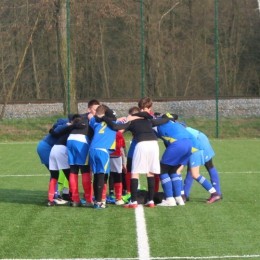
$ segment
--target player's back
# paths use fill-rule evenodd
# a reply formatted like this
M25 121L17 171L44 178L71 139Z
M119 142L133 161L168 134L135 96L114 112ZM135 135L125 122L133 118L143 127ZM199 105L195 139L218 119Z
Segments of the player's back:
M171 143L177 140L188 138L190 138L190 134L189 133L183 126L178 123L177 123L170 121L168 123L158 126L157 127L157 133L158 137L159 137L165 141L167 141Z
M91 118L89 125L94 131L94 136L91 143L90 148L97 148L110 150L110 152L113 152L115 150L116 146L116 131L109 128L105 122L97 122L95 119L95 117Z

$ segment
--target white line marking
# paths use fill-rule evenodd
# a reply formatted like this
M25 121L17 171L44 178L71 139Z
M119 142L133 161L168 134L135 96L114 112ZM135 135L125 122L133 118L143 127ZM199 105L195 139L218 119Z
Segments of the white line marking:
M144 210L142 205L138 205L138 206L135 210L136 225L137 241L138 251L139 259L142 260L150 260L150 248L149 246L147 232L146 227L146 223L144 214Z
M217 256L199 257L188 257L190 256L184 257L177 257L179 256L171 257L154 257L148 258L151 260L182 260L186 259L188 260L192 260L215 259L220 259L237 258L242 259L255 258L259 258L260 256L260 255L233 255L229 256ZM46 259L36 259L39 260L138 260L141 258L78 258L60 259L53 259L50 258ZM35 260L33 259L17 259L11 258L13 259L1 259L4 260Z

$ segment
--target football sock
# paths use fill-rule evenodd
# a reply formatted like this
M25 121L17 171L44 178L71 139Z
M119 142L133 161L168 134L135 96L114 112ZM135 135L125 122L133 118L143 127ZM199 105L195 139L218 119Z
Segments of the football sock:
M155 180L155 185L154 192L159 192L160 180L160 175L159 174L155 174L154 176Z
M106 200L106 195L107 187L107 183L104 183L103 185L102 196L102 200Z
M219 194L223 194L221 192L220 185L219 176L218 172L215 167L214 167L210 169L209 172L212 185L216 190Z
M201 175L195 180L202 185L204 189L205 189L211 193L217 192L216 191L215 189L211 184L204 176Z
M191 171L187 171L187 172L184 182L184 193L186 197L189 197L190 191L194 180L193 179L190 172Z
M101 202L102 198L102 194L104 185L104 173L97 173L95 174L94 175L94 194L96 202Z
M131 193L131 172L127 172L125 176L126 186L127 192L130 193Z
M115 196L117 200L121 200L122 198L122 183L114 183L115 195Z
M154 176L150 177L147 177L148 191L148 201L149 201L153 200L154 196L155 184L155 180Z
M72 194L71 199L72 197L72 201L79 202L80 202L80 200L78 188L78 174L72 173L70 173L69 181L70 189L70 190Z
M84 192L84 197L86 201L91 203L92 202L93 192L93 188L92 184L91 175L90 173L82 173L82 184Z
M58 186L58 191L61 193L63 189L64 181L64 179L66 179L64 174L62 170L59 171Z
M178 197L181 196L182 178L180 174L175 173L170 175L171 179L174 193L173 195L174 197Z
M49 201L52 202L53 202L54 197L56 188L57 180L58 179L52 178L49 183L48 198Z
M110 172L108 180L109 186L109 192L114 190L114 175L115 173L114 172Z
M131 181L131 201L134 202L132 201L137 201L137 195L138 183L138 179L134 178L132 178Z
M160 178L163 190L165 194L166 198L174 197L173 196L173 187L170 176L169 177L168 173L163 173L165 174L160 174Z

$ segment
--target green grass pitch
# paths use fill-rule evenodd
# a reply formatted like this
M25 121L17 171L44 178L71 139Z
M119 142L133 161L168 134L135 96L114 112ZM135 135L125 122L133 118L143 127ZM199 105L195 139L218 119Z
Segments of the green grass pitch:
M47 169L41 164L36 151L37 143L0 143L0 163L1 167L0 178L0 259L69 259L73 258L92 259L141 259L143 254L148 251L147 259L246 259L251 258L260 259L260 248L259 244L260 228L259 216L260 212L260 190L259 186L260 166L260 139L233 139L219 140L213 139L211 143L216 153L213 162L220 174L221 186L224 199L208 206L205 202L209 195L199 184L194 182L189 200L184 207L169 207L143 208L143 219L132 209L125 209L121 206L110 205L106 210L94 210L90 208L73 208L68 206L46 207L49 176ZM209 180L209 176L203 166L200 172ZM144 220L146 231L136 227ZM142 241L142 236L148 239L146 246ZM142 186L146 186L146 179L141 178ZM161 153L164 147L160 142Z

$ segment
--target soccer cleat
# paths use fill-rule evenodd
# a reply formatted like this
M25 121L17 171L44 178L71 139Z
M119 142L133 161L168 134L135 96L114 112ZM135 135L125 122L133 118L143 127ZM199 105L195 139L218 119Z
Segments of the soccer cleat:
M102 202L95 202L94 205L94 209L103 209L107 208L106 204L105 204Z
M93 207L93 203L91 203L87 201L83 202L85 203L80 202L80 206L83 207Z
M133 201L135 202L130 201L129 203L124 205L124 208L137 208L138 206L137 201Z
M189 197L185 197L187 196L183 194L181 196L184 202L185 202L189 201Z
M68 204L68 201L62 199L61 196L59 196L55 199L54 200L55 204L58 205L64 205Z
M147 207L149 207L154 208L155 206L154 201L152 200L148 201L147 202L145 205Z
M60 197L64 200L68 201L72 201L72 200L69 194L62 194L62 197Z
M115 204L116 200L116 199L110 196L107 196L106 199L106 203L109 204Z
M48 201L46 205L48 207L55 206L56 205L54 201L50 202L52 201Z
M176 204L180 206L184 206L185 204L182 197L180 195L179 197L175 197Z
M212 196L205 202L208 204L214 203L215 202L219 200L221 200L222 196L216 192L210 195Z
M131 193L129 193L123 196L122 197L122 198L125 203L129 203L131 198Z
M115 205L124 205L125 203L122 199L120 200L116 200Z
M177 205L175 200L173 199L175 198L171 198L171 199L162 200L162 202L156 205L159 206L176 206Z

